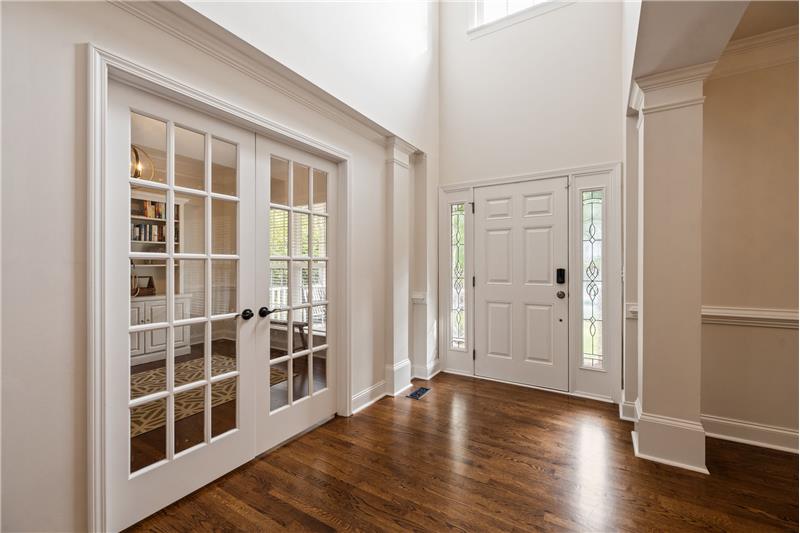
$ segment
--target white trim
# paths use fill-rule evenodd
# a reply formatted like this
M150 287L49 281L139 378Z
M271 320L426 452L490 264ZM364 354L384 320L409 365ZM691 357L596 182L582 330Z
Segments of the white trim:
M798 329L798 311L791 309L755 308L709 306L701 306L702 324L711 324L737 326L791 329ZM638 319L638 305L634 303L626 303L626 319Z
M412 366L412 379L430 380L441 371L440 364L440 359L435 359L435 360L427 362L427 365L416 365Z
M489 178L467 179L452 183L440 186L440 191L447 194L461 191L471 191L473 188L494 185L514 183L532 180L548 179L573 175L598 172L611 170L622 164L618 162L607 162L597 164L572 167L567 167L559 169L540 171L522 174L511 175Z
M700 105L704 104L705 96L701 97L693 98L681 101L647 107L643 107L641 111L642 114L650 114L674 110L689 107Z
M642 458L706 474L709 473L705 465L705 431L701 422L648 413L643 411L638 413L638 419L636 423L636 438L634 442L634 451L636 456ZM639 439L643 434L647 436L647 441L643 442ZM647 426L648 431L642 432L643 426Z
M798 329L798 311L789 309L748 308L702 306L703 324L714 324L793 329Z
M352 396L351 400L352 410L352 414L354 415L385 397L388 396L385 391L385 381L383 379L377 383Z
M798 61L798 26L796 25L733 41L729 43L719 60L718 64L709 77L710 80L736 75L790 63Z
M646 454L639 451L638 431L632 431L631 434L634 451L634 455L638 458L649 460L655 462L704 474L710 474L706 467L700 467L667 459Z
M636 406L635 402L624 401L619 403L619 417L620 419L632 422L637 422L638 419L636 415Z
M551 12L576 3L575 1L569 1L549 0L507 15L499 19L475 26L467 30L467 34L470 39L476 39L533 18L541 16ZM477 20L473 20L473 24L479 23Z
M386 394L392 396L396 396L400 394L411 386L411 363L410 359L406 358L393 364L387 364L385 368L387 377L392 377L392 382L386 380ZM391 390L392 386L391 383L397 384L398 389L393 391Z
M645 76L636 79L636 83L641 90L645 93L660 89L664 89L697 81L705 81L716 66L716 61L712 61L704 63L688 66Z
M756 423L738 419L702 414L701 421L706 431L707 436L740 443L789 452L798 454L798 430L790 428Z
M352 412L350 369L351 365L350 299L351 227L351 156L345 151L327 144L129 60L89 43L87 47L87 237L88 288L87 323L87 434L88 521L90 531L107 531L107 479L105 449L106 438L104 425L106 397L105 384L105 295L104 230L105 210L107 102L108 82L111 78L191 107L254 132L305 150L339 164L339 186L341 190L339 214L346 221L338 226L339 245L346 251L340 261L343 275L337 282L339 301L336 307L340 317L340 340L337 347L337 413L348 417Z

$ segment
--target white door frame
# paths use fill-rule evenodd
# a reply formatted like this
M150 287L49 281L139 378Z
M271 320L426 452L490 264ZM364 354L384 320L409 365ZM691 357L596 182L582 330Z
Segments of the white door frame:
M105 393L106 325L105 319L107 266L104 247L106 218L110 215L106 208L106 184L109 177L107 166L107 123L108 81L113 79L189 107L283 143L296 147L334 162L338 165L337 198L338 225L332 240L339 253L337 279L331 280L336 292L335 312L339 318L337 329L336 413L344 417L352 414L351 399L350 273L351 255L350 229L351 225L351 157L349 153L291 129L120 56L87 42L87 216L88 314L87 318L88 494L88 521L90 531L107 531L107 491L105 415L106 397Z
M449 289L450 283L449 266L449 206L456 203L472 204L474 197L474 189L480 187L562 177L567 177L569 185L569 272L580 272L580 262L578 256L580 231L576 223L580 219L577 207L581 190L602 188L607 192L606 211L606 224L610 231L606 231L604 254L606 276L604 280L606 296L603 309L603 316L608 329L604 331L604 350L609 355L607 368L603 371L581 368L578 338L580 334L579 299L575 296L581 294L581 276L568 276L570 294L569 343L569 390L565 392L548 389L544 390L611 402L620 402L622 386L622 332L623 266L621 200L621 162L609 162L600 164L479 180L458 182L440 187L439 196L439 339L439 352L442 356L441 368L444 372L475 376L473 358L474 340L474 288L471 281L474 270L474 235L471 209L466 212L466 256L468 279L466 301L467 329L466 334L468 354L449 348ZM599 394L592 390L597 386L602 371L609 394Z

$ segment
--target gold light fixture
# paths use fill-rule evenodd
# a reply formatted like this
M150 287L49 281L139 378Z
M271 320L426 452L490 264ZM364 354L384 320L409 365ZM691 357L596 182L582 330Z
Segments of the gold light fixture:
M142 159L146 158L149 168L149 175L143 179L152 180L155 172L155 167L153 161L144 149L140 146L131 144L131 151L130 174L132 178L137 178L141 179L143 176L145 168L145 164Z

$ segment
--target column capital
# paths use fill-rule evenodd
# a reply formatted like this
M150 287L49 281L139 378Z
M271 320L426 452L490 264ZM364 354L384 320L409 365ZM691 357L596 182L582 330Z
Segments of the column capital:
M703 83L709 76L716 65L716 61L689 66L637 78L633 84L629 98L629 106L645 114L664 111L702 104L704 100L703 91Z
M386 144L386 149L387 163L392 163L400 165L406 168L409 167L411 155L418 151L416 148L397 136L387 137Z

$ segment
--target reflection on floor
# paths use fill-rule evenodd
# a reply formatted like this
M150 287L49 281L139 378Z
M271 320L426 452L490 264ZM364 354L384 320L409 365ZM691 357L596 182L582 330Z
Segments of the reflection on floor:
M166 422L167 400L163 399L132 408L130 415L131 447L131 473L166 458ZM198 387L175 395L173 408L175 415L174 442L175 454L205 441L205 401L206 387ZM289 361L270 366L270 411L288 404L288 388L291 380L294 402L309 395L308 354L292 361L292 380L288 379L289 371ZM211 390L211 437L216 436L236 427L236 377L212 384ZM157 392L166 390L166 374L165 361L161 360L131 366L131 393L133 399ZM203 343L191 345L190 353L175 357L175 386L182 386L196 381L204 376ZM233 340L220 339L212 341L212 375L219 375L236 368L236 344ZM317 392L327 386L326 366L326 349L313 353L313 391ZM271 358L279 357L287 352L274 348L270 350Z
M798 530L798 455L707 438L707 465L712 475L699 474L634 457L630 434L634 424L620 420L617 406L516 386L441 373L431 381L414 380L414 385L433 388L420 402L403 397L385 398L350 418L339 417L277 449L254 460L132 527L130 531L323 531L346 530L381 531L761 531Z

